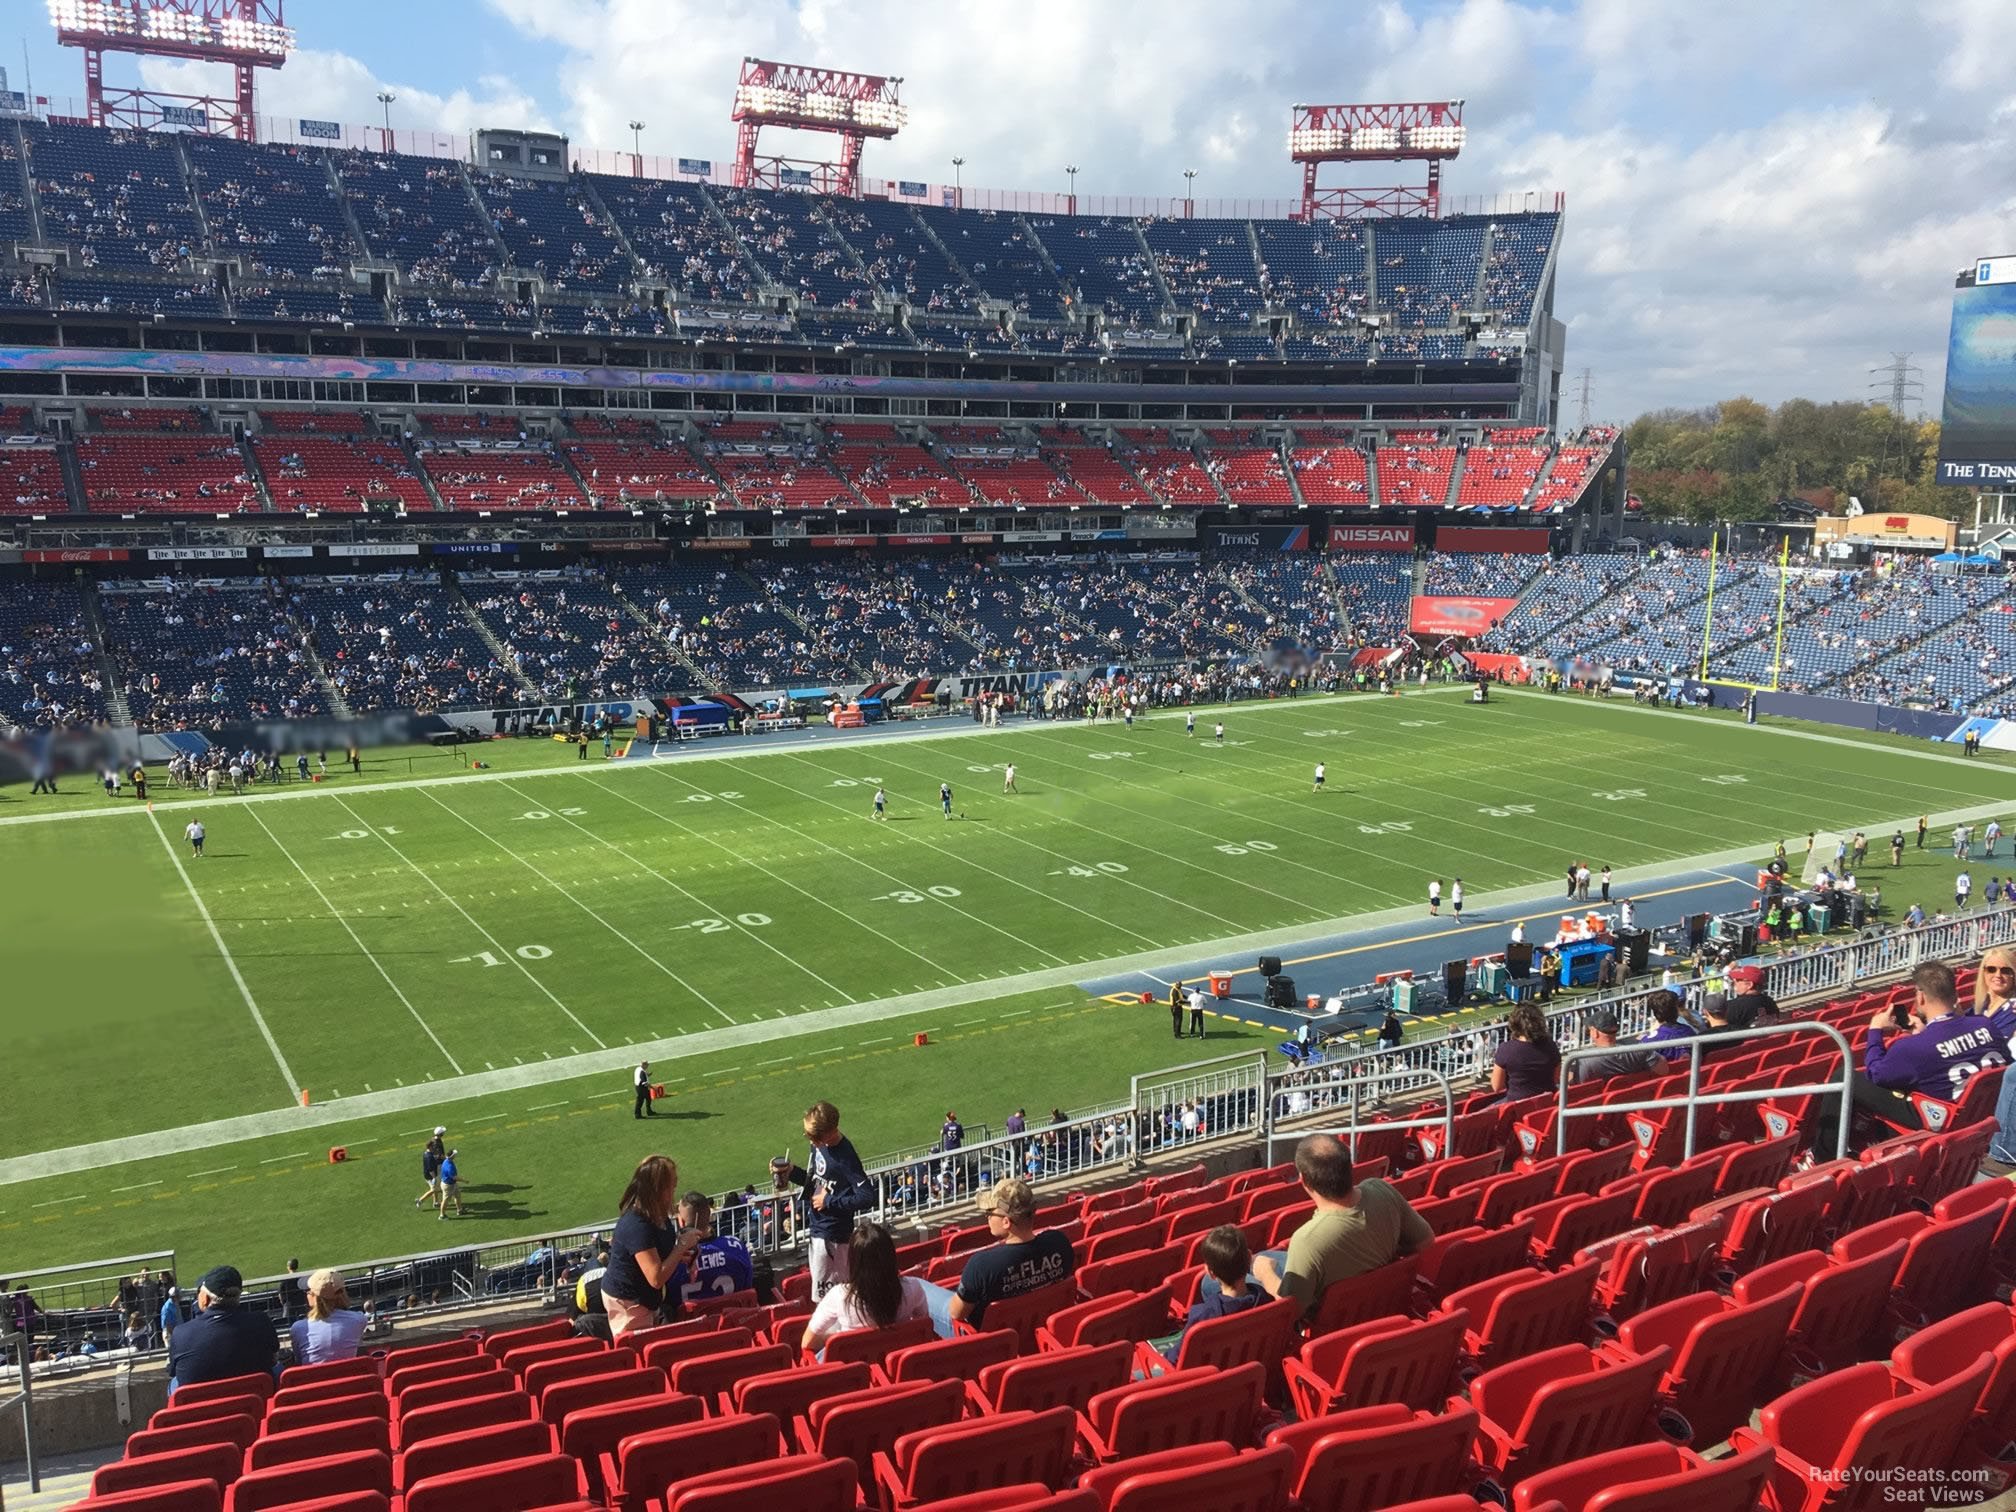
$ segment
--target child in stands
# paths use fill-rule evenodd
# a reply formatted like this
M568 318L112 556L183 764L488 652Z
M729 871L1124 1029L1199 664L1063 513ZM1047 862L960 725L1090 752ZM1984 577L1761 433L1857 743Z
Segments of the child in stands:
M1198 1249L1198 1259L1218 1284L1190 1306L1182 1333L1157 1342L1160 1350L1171 1362L1176 1358L1183 1336L1197 1324L1248 1310L1270 1299L1260 1285L1249 1277L1252 1260L1249 1244L1240 1228L1226 1223L1209 1231Z

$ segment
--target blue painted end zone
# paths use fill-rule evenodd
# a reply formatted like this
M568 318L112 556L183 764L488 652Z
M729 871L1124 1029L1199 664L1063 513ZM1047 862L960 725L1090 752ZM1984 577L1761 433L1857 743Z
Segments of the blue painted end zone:
M1551 940L1562 916L1609 910L1597 902L1575 905L1561 899L1496 909L1471 900L1459 924L1445 903L1440 919L1429 917L1424 901L1419 919L1350 933L1297 940L1285 937L1277 948L1285 974L1295 979L1298 1000L1312 994L1326 998L1388 972L1409 969L1419 978L1437 978L1445 961L1498 954L1505 948L1513 922L1524 921L1529 941ZM1689 871L1638 886L1630 893L1639 926L1653 928L1673 924L1692 913L1733 911L1749 905L1757 895L1753 882L1736 871ZM1084 990L1093 997L1147 993L1163 998L1170 983L1179 979L1200 987L1211 969L1229 970L1234 976L1230 1013L1264 1022L1271 1019L1260 1003L1262 980L1253 957L1237 960L1199 958L1158 974L1136 973L1083 983Z

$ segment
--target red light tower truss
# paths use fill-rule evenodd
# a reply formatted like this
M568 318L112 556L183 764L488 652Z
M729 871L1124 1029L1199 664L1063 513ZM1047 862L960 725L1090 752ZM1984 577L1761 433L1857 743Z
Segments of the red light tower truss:
M1456 157L1464 144L1463 101L1399 104L1294 105L1289 143L1291 159L1304 165L1302 219L1424 215L1432 218L1439 213L1441 164ZM1417 162L1427 162L1427 183L1422 186L1345 187L1318 189L1318 165L1328 162Z
M906 122L908 113L897 98L901 79L744 58L730 118L739 124L733 183L739 187L810 187L820 192L852 197L858 193L860 161L866 138L893 138ZM764 125L827 133L841 137L841 157L838 163L756 156L758 134Z
M59 45L83 49L88 120L94 125L144 129L163 124L184 126L249 142L255 140L254 77L257 68L281 68L294 47L294 35L284 22L284 0L48 0ZM106 89L103 79L103 56L107 52L225 64L233 70L235 97L189 96L137 89Z

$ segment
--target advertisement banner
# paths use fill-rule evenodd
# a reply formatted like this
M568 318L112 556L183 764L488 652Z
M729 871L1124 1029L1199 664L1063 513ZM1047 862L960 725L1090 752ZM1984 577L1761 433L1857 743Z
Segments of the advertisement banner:
M162 106L160 111L162 124L184 126L206 131L209 126L209 119L205 110L197 106Z
M1054 542L1062 540L1061 532L1027 531L1009 531L1001 533L1001 540L1007 544Z
M2016 351L2016 280L2011 279L2016 257L1979 257L1959 275L1954 295L1946 367L1937 482L1971 487L1998 491L2016 482L2016 364L2010 360Z
M299 135L305 138L335 141L340 140L342 132L339 123L327 121L313 120L304 118L297 121Z
M1483 527L1444 527L1437 532L1436 549L1452 553L1545 554L1549 546L1549 530L1542 528Z
M146 559L152 561L186 561L241 560L247 558L247 549L243 547L217 547L150 548L146 549Z
M805 538L810 546L825 548L849 548L868 547L877 544L878 537L871 535L813 535Z
M1309 549L1310 532L1307 526L1250 526L1246 527L1206 527L1204 534L1208 545L1222 549L1247 549L1301 551Z
M416 557L420 554L418 544L374 543L351 543L347 544L333 544L327 547L328 554L333 557Z
M269 560L282 559L308 559L313 557L315 548L311 545L267 545L260 548L262 557Z
M692 541L687 544L687 549L697 551L727 551L749 549L761 543L767 543L767 538L731 537L710 537Z
M74 563L121 562L131 560L132 553L124 549L90 548L69 548L65 549L43 549L23 550L21 560L27 563Z
M971 545L990 545L995 544L997 537L991 533L982 532L963 534L958 537L960 544Z
M897 188L899 195L916 198L924 197L928 192L928 186L925 182L917 181L898 181Z
M680 157L676 160L678 173L707 177L711 172L711 161Z
M465 555L514 554L520 550L520 543L513 541L497 541L493 542L430 542L429 549L430 554Z
M1371 524L1332 524L1329 528L1328 549L1335 551L1384 552L1412 552L1415 543L1414 528L1411 524L1388 525Z
M948 534L899 534L885 537L888 544L904 546L934 546L951 544L954 538Z
M785 168L780 170L779 177L780 184L787 186L810 186L813 182L813 175L809 170Z
M662 543L650 540L591 541L587 548L594 553L645 553L658 552L663 553L666 549Z
M1465 596L1433 597L1417 596L1412 599L1409 628L1417 634L1476 636L1482 634L1503 618L1518 602L1517 598L1496 598Z

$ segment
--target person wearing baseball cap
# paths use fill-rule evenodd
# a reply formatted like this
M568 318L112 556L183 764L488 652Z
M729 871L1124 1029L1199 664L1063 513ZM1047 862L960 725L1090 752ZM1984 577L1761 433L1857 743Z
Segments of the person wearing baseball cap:
M322 1268L307 1278L307 1315L291 1324L290 1334L295 1364L316 1364L355 1358L369 1318L351 1305L344 1278L339 1272Z
M1729 1029L1746 1029L1779 1021L1779 1005L1764 989L1765 974L1763 968L1753 965L1738 965L1725 974L1732 991L1723 1004L1722 1015Z
M1587 1024L1590 1046L1601 1048L1610 1053L1577 1058L1569 1062L1575 1081L1597 1081L1620 1075L1662 1070L1664 1063L1657 1051L1638 1046L1619 1046L1618 1039L1621 1027L1617 1014L1605 1008L1593 1014Z
M181 1386L263 1372L278 1372L279 1334L273 1319L260 1311L240 1307L244 1281L237 1268L223 1264L205 1272L197 1286L195 1316L175 1330L169 1344L170 1397Z
M1021 1178L1007 1176L979 1195L977 1204L997 1242L974 1253L966 1262L955 1292L932 1287L931 1310L941 1335L952 1336L954 1323L964 1322L979 1326L990 1303L1017 1297L1067 1280L1075 1270L1075 1251L1068 1237L1060 1231L1036 1229L1037 1202L1031 1185Z

